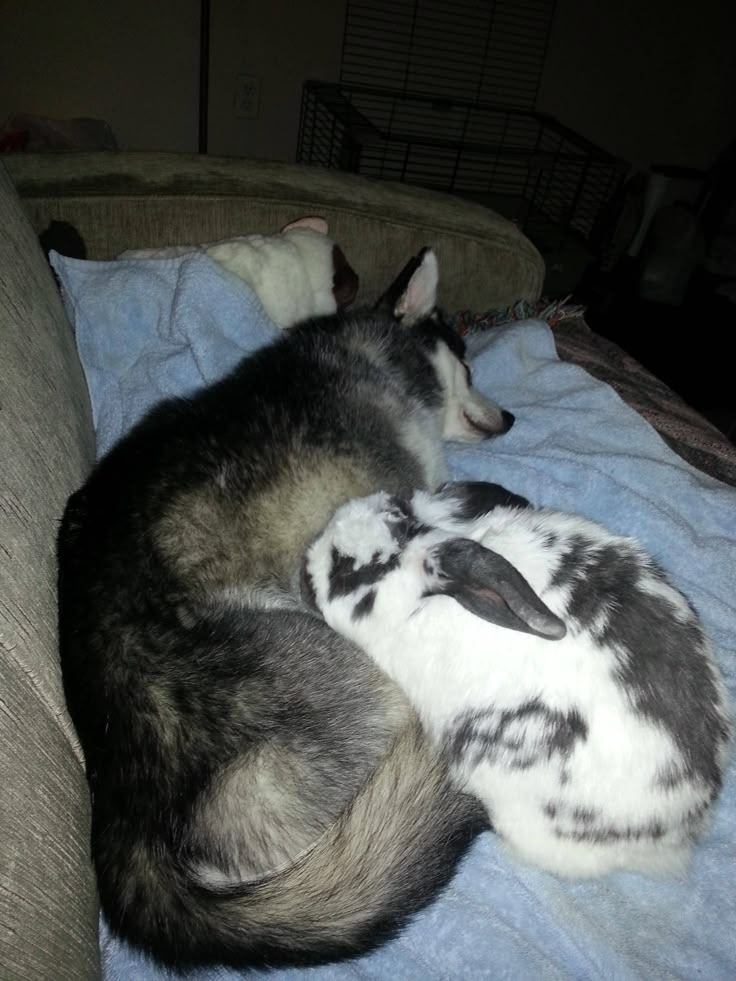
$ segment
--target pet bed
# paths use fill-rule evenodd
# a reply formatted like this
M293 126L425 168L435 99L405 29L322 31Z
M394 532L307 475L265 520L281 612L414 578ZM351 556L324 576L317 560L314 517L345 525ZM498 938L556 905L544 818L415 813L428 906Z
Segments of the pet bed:
M720 435L617 349L592 338L584 325L560 324L555 333L540 319L499 326L469 337L476 386L516 414L517 423L505 437L479 444L450 444L447 455L455 477L496 480L539 504L577 511L641 540L694 602L713 641L732 697L736 692L736 502L734 454ZM696 850L691 870L681 879L658 881L621 873L591 882L568 882L507 859L490 832L477 839L448 889L394 941L369 955L327 966L268 971L271 979L428 979L689 978L730 979L736 976L736 951L731 928L736 919L736 767L732 759L709 833ZM190 391L233 366L238 357L277 335L245 284L221 274L205 256L170 261L165 275L151 277L125 263L82 263L54 257L87 376L101 451L109 446L160 395ZM110 936L103 922L100 939L107 981L171 981L171 977ZM189 981L234 981L240 974L225 969L193 972ZM217 307L194 301L217 290ZM124 327L124 350L112 343ZM197 348L206 337L206 358Z

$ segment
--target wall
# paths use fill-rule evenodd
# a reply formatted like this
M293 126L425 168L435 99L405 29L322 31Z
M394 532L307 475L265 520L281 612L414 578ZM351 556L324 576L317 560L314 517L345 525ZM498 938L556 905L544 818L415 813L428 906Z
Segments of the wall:
M132 149L197 150L197 115L199 0L125 0L125 4L91 0L0 0L0 124L13 112L25 112L62 119L88 115L108 121L122 146Z
M707 167L736 132L736 62L730 0L606 0L557 0L556 12L537 106L616 154L639 164L662 162ZM273 0L268 4L246 0L212 0L212 68L210 110L210 152L289 160L294 158L302 81L309 76L330 80L339 78L341 46L347 0ZM241 72L261 77L261 106L258 120L236 119L232 108L236 74Z
M87 115L107 120L125 149L198 150L198 118L199 0L128 0L123 4L86 0L0 0L0 124L12 112L27 112L61 119ZM294 160L303 80L308 77L338 79L346 0L211 0L209 151L213 153ZM234 117L235 78L241 73L258 76L261 83L259 115L253 120Z
M559 0L538 105L584 135L622 157L639 163L664 162L708 166L724 145L736 135L736 65L730 0ZM199 0L128 0L123 4L86 0L0 0L0 122L13 110L65 118L85 114L107 119L124 148L197 151L197 121ZM306 77L338 78L346 0L212 0L209 152L294 160L302 82ZM237 74L256 75L261 81L259 117L253 120L235 118L233 102Z
M263 159L295 160L302 84L306 78L338 80L347 0L212 0L209 151L216 154L243 155ZM257 119L237 119L233 107L236 77L240 72L260 78L260 111Z
M708 167L725 145L736 137L736 59L734 55L733 0L599 0L559 0L537 105L611 152L637 163L668 163Z

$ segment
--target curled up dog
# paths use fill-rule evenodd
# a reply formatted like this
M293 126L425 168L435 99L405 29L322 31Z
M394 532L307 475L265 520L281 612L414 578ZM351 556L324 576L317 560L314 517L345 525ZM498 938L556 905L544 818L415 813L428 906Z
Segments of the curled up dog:
M162 403L112 449L68 502L58 541L60 646L66 699L85 754L92 801L92 852L103 910L113 931L164 963L180 967L211 963L298 962L356 953L396 929L444 886L479 822L477 803L454 788L444 753L427 738L409 701L366 655L326 626L300 599L300 566L305 549L343 501L381 489L396 494L444 482L443 438L482 439L508 431L514 418L472 388L461 341L434 310L438 266L431 250L414 258L375 308L308 321L241 363L227 378L189 398Z

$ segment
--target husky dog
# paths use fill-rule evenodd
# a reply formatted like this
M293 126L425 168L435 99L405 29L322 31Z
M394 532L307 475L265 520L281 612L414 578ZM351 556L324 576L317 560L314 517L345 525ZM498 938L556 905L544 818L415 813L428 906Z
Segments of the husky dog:
M102 906L113 931L164 963L177 966L301 962L356 953L394 931L444 885L481 820L476 803L453 788L445 757L428 741L409 702L367 656L327 627L301 600L300 568L304 550L343 501L381 489L394 493L439 485L445 478L442 438L481 439L507 431L514 418L472 389L462 341L443 324L435 309L437 262L426 249L413 259L374 309L308 321L242 362L228 377L190 398L163 402L109 452L67 504L58 542L61 659L67 702L84 750L92 799L92 849Z

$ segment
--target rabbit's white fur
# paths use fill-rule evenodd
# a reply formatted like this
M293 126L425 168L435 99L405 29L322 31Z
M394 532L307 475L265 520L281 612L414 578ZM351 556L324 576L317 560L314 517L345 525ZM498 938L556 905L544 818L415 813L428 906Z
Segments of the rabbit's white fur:
M720 787L729 732L724 685L694 610L635 541L615 536L582 517L529 507L491 503L489 512L468 517L467 487L477 512L478 489L495 485L452 485L435 495L417 491L408 502L379 494L344 505L307 553L304 572L311 600L332 627L362 647L408 693L433 737L449 751L459 781L484 802L495 830L515 855L564 876L592 876L623 868L662 873L681 870ZM557 641L493 624L461 605L462 599L499 606L496 583L474 580L459 586L445 567L444 549L472 549L469 539L506 558L568 631Z

